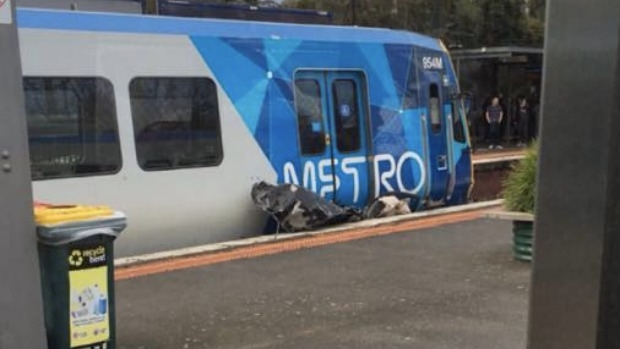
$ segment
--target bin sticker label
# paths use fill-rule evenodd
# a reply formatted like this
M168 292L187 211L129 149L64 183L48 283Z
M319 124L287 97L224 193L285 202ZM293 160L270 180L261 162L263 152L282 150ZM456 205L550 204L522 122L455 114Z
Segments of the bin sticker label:
M0 0L0 24L11 24L12 22L12 17L11 0Z
M70 344L71 348L81 347L109 341L110 337L108 299L108 270L106 262L106 250L104 246L98 245L69 249L68 255L70 292Z

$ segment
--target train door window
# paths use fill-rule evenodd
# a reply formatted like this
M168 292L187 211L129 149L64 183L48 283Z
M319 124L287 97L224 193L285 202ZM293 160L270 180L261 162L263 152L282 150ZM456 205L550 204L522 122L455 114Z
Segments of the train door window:
M355 81L350 79L338 79L333 81L332 88L334 106L335 126L336 130L337 146L339 152L350 152L359 150L361 146L360 122L358 108L357 87Z
M318 81L311 79L299 79L295 81L295 102L298 121L298 127L301 151L302 155L324 154L325 150L325 134L323 118L322 103L320 87Z
M431 124L431 128L433 133L437 133L441 131L441 124L440 105L439 90L437 84L432 83L434 84L430 84L429 93L429 111Z
M115 173L119 171L122 164L113 87L109 81L99 77L24 77L23 83L29 142L32 178L36 180L41 179L73 177Z
M223 158L223 154L216 87L212 80L205 78L166 77L150 78L142 77L131 80L129 87L137 157L140 167L146 171L150 171L196 167L218 166Z
M453 131L454 141L461 143L465 143L466 141L465 132L463 124L466 120L466 116L463 101L462 99L457 97L458 98L453 98L452 103Z

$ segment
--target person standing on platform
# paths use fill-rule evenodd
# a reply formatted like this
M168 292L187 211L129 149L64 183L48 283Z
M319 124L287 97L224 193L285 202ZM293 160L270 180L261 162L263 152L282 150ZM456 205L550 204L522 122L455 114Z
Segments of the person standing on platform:
M485 116L486 120L489 125L490 138L490 142L489 149L503 149L500 143L500 126L504 115L503 108L499 104L499 98L495 97L492 101L491 105L487 108Z
M524 97L519 100L517 111L518 133L519 140L518 143L519 148L525 146L529 141L529 126L531 115L531 109L527 99Z

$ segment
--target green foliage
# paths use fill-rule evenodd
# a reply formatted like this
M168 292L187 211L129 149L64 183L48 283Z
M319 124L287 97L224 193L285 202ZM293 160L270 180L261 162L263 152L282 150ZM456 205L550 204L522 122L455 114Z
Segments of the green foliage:
M457 0L459 1L453 1L454 5L453 10L447 22L445 31L441 37L444 42L449 46L471 47L475 47L479 46L479 35L481 28L481 10L480 6L476 6L473 2L469 1Z
M448 47L454 46L467 48L472 47L508 45L516 45L541 46L544 29L543 19L545 0L530 0L527 4L521 0L347 0L342 1L324 0L284 0L282 7L324 10L332 13L335 24L353 24L353 12L352 1L355 6L355 25L394 28L418 32L441 38Z
M541 23L544 21L546 8L546 1L544 0L528 0L528 12L531 17L534 18L538 19Z
M529 45L537 47L542 47L544 40L544 24L539 18L533 17L528 17L526 20L526 41Z
M334 24L402 29L421 33L441 38L448 47L458 47L467 48L487 46L510 45L542 46L544 31L544 22L545 0L528 0L527 5L521 0L345 0L341 1L327 0L284 0L280 6L284 8L314 9L332 12ZM261 0L199 0L208 3L232 3L258 5ZM155 13L155 0L146 0L147 13ZM355 13L355 22L353 18L353 9Z
M535 206L536 176L537 176L538 145L535 141L527 150L524 158L517 164L504 182L502 195L507 209L511 211L533 213Z
M525 15L522 6L522 1L518 0L504 0L500 1L494 0L483 0L481 6L482 25L481 32L481 39L483 46L497 46L521 44L524 40L526 31Z

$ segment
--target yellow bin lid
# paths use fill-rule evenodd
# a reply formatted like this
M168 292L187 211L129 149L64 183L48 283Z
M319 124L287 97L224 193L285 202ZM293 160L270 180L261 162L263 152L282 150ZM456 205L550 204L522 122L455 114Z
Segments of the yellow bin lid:
M71 205L43 205L34 207L34 214L35 222L39 225L49 225L74 222L106 217L113 215L114 211L110 207L104 206Z

